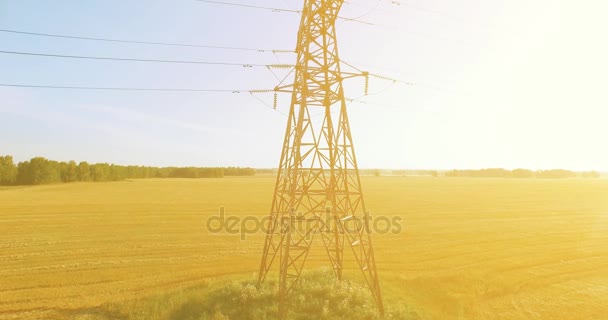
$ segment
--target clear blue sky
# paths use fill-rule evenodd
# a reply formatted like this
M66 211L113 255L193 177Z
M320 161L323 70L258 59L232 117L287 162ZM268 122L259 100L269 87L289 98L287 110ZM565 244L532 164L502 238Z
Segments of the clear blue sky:
M341 58L365 69L416 83L411 87L373 80L371 91L380 93L363 98L371 104L351 104L351 119L360 167L421 168L459 168L504 167L591 169L608 170L606 77L608 53L604 39L608 24L602 16L608 8L602 1L533 1L465 0L403 1L400 7L387 0L352 0L345 7L341 15L378 23L384 26L370 26L342 21L339 25ZM18 162L39 155L52 159L165 166L235 166L277 167L286 118L246 93L151 93L0 88L0 154L13 154ZM54 1L0 0L0 29L108 38L277 49L293 49L299 20L299 15L217 5L188 0L176 1L60 0ZM71 86L231 89L271 89L278 82L268 70L253 68L58 59L0 54L0 83ZM294 55L123 44L27 36L0 32L0 50L97 56L218 61L246 63L294 63ZM299 10L301 0L229 1ZM354 80L347 85L347 97L361 96L363 82ZM289 96L280 96L279 111L287 112ZM257 96L271 105L271 94Z

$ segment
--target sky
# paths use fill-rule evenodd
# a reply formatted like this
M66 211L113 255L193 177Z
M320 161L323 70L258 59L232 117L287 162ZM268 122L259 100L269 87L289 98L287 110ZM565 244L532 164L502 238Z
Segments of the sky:
M608 59L608 43L606 39L608 4L602 1L510 0L417 1L349 0L340 15L374 23L370 25L342 20L337 24L341 59L364 70L413 83L409 85L371 78L370 95L363 97L363 79L351 79L345 84L346 96L357 100L349 105L349 114L360 168L457 169L499 167L508 168L594 170L608 171ZM290 96L279 94L277 111L272 108L273 94L249 94L246 90L275 88L278 79L266 68L66 59L0 54L0 84L69 86L212 89L244 90L240 93L87 91L0 87L0 154L12 154L17 162L41 155L49 159L159 166L225 166L278 167ZM299 14L213 4L190 0L171 1L163 0L60 0L54 1L0 0L0 29L76 36L282 50L294 49L299 21ZM215 61L254 64L296 63L294 54L100 42L46 37L0 32L0 50L53 54L150 59ZM300 10L303 0L229 0L231 2ZM276 77L285 77L284 70L276 70Z

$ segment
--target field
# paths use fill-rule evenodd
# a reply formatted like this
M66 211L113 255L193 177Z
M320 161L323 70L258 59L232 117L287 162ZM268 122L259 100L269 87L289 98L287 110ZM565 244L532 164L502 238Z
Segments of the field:
M169 318L171 308L179 308L181 294L233 279L250 278L257 271L264 234L247 235L246 242L233 234L212 234L205 230L205 221L224 207L227 215L267 215L274 180L270 177L189 180L171 179L2 188L0 192L0 319L36 319L69 317L76 319L148 318L145 314ZM402 216L404 229L400 234L376 235L375 240L376 258L386 300L406 304L424 319L603 319L608 313L608 179L537 180L499 179L364 177L363 183L368 207L374 216ZM319 250L310 254L310 268L322 267L326 255ZM166 310L147 302L167 296ZM347 266L353 270L354 264L349 253ZM349 271L349 277L356 281L358 274ZM117 310L115 316L106 310Z

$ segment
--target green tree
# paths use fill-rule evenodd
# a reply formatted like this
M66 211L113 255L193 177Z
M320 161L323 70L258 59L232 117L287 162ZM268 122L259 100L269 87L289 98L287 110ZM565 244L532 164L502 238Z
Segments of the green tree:
M128 171L127 167L115 165L111 165L110 167L109 180L112 181L119 181L128 178Z
M588 172L582 172L581 175L584 178L600 178L601 176L601 174L599 172L595 171L590 171Z
M87 182L91 180L90 169L90 165L86 162L80 162L77 169L78 171L78 180L83 182Z
M576 173L568 170L560 169L555 169L551 170L546 170L538 171L536 172L536 176L537 178L548 179L559 179L576 177Z
M513 169L512 176L515 178L532 178L536 175L535 174L533 171L525 169L515 169L514 171Z
M99 163L97 164L93 164L90 168L90 173L92 181L98 182L109 181L110 177L111 171L110 165L106 163Z
M65 162L61 162L60 165L61 178L62 182L66 183L75 182L79 180L78 173L78 167L74 161L71 161L67 163Z
M0 156L0 185L12 185L16 183L17 175L17 168L14 163L12 156Z
M60 166L58 162L54 161L50 161L42 157L36 157L28 161L19 163L17 180L18 184L27 185L34 185L56 183L61 182Z

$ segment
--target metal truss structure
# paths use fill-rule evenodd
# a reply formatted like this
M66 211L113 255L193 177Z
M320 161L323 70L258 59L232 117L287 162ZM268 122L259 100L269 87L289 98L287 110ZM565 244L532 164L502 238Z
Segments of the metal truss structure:
M274 262L278 259L279 269L279 319L286 319L289 306L289 298L300 277L316 233L321 235L331 266L337 278L342 279L344 246L351 246L356 260L380 312L384 310L369 226L369 215L366 211L344 94L343 80L369 74L342 72L338 51L335 23L344 0L305 0L297 40L297 60L294 84L278 87L274 91L291 92L291 103L272 204L259 274L258 284L264 282Z

